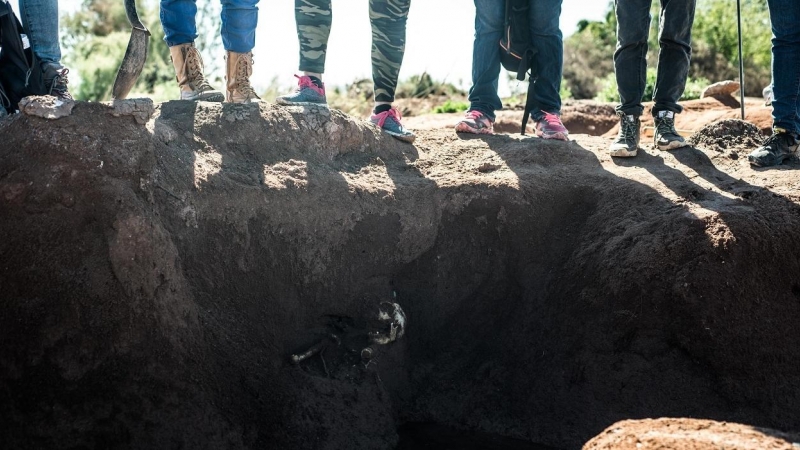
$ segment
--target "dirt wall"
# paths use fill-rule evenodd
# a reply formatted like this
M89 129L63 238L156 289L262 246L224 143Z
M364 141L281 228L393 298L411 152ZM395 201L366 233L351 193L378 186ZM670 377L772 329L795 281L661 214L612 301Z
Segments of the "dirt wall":
M0 309L0 435L11 448L395 448L398 426L405 422L433 422L574 449L615 421L627 418L689 416L800 430L800 340L799 221L798 201L726 175L697 148L676 155L689 171L642 157L634 168L650 177L626 177L607 169L590 145L503 136L460 140L449 132L430 132L410 147L340 113L259 105L220 105L168 102L142 123L106 105L78 103L69 116L53 121L26 114L0 122L0 236ZM351 354L382 300L399 302L409 319L406 334L367 365ZM335 333L344 342L298 366L288 357ZM717 191L699 187L700 178L721 186Z

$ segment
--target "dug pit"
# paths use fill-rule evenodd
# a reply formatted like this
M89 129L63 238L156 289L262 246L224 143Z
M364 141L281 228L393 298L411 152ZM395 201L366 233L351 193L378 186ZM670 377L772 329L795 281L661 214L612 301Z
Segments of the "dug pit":
M0 121L0 309L0 435L7 448L157 448L394 449L400 441L398 430L456 430L504 439L508 449L521 442L576 449L617 420L653 417L697 417L800 431L800 260L800 211L792 171L756 172L716 166L703 150L688 148L672 154L644 151L634 160L616 162L601 153L605 140L582 135L570 144L504 135L481 138L457 137L449 130L423 131L415 146L405 145L342 113L272 106L171 102L158 105L145 123L110 106L79 102L69 115L54 121L26 114ZM406 320L403 335L365 360L360 353L381 325L377 315L382 301L401 305ZM324 344L301 361L291 359Z

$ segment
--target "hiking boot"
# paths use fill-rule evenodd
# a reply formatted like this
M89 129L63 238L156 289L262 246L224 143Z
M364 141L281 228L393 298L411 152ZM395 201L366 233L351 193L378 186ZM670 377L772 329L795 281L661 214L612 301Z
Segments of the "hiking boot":
M477 110L470 110L466 112L465 116L455 127L455 131L461 133L484 134L490 135L493 134L493 121L487 116L484 113Z
M783 129L779 128L775 128L773 135L766 140L763 146L758 148L748 155L748 159L751 165L758 167L767 167L779 165L792 156L798 150L798 136Z
M224 95L219 91L210 86L203 73L204 66L200 53L192 42L169 47L171 58L176 74L176 80L180 89L180 100L220 102L224 101Z
M411 143L415 141L415 135L403 127L401 123L401 116L398 110L394 108L390 109L390 110L376 114L373 114L370 118L370 122L376 125L385 132L404 142Z
M43 80L48 91L48 94L56 97L62 100L74 100L68 89L68 77L69 69L61 67L56 67L48 64L44 69L43 76Z
M298 87L293 93L277 97L275 102L280 105L291 106L327 106L324 84L319 81L319 86L308 76L301 76L295 75L298 80Z
M618 157L636 157L640 139L640 120L638 116L619 114L620 120L620 126L618 135L612 143L609 149L611 156Z
M654 119L655 130L654 137L654 147L663 151L672 150L683 147L687 145L684 138L677 133L674 124L674 112L665 110L658 112Z
M226 51L226 70L227 90L226 101L233 103L247 103L260 100L250 83L250 79L253 69L253 57L252 52L241 53Z
M543 117L536 122L536 135L544 139L555 139L557 140L568 141L568 132L558 115L546 112L545 111Z

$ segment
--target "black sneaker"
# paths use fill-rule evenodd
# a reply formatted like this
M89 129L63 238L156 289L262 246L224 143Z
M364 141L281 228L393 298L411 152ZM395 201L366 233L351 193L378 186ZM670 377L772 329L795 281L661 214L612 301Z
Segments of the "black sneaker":
M683 147L687 145L684 138L677 133L674 124L674 112L665 110L658 112L654 119L655 124L654 143L654 147L663 151L672 150Z
M44 72L44 83L48 90L50 95L54 96L62 100L74 100L67 88L68 81L67 76L70 70L66 68L57 68L49 65Z
M792 156L798 148L798 136L783 129L779 128L775 128L773 135L766 140L763 146L758 148L748 155L748 159L751 165L759 167L766 167L779 165Z
M620 114L620 127L618 135L609 148L611 156L620 157L633 157L637 155L640 138L640 120L638 116Z

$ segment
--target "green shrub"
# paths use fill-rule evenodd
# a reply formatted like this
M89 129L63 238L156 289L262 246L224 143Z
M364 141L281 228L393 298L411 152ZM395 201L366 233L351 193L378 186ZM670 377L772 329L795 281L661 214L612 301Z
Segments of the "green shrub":
M607 102L619 102L619 96L617 88L615 72L611 72L599 81L599 89L597 94L594 99L598 101ZM698 99L704 88L710 84L706 78L688 78L685 91L680 100L687 100ZM647 73L645 91L642 100L643 102L652 101L657 77L657 68L648 68Z
M453 96L464 95L464 91L458 88L454 85L445 81L434 80L427 72L420 75L413 75L407 79L400 82L396 89L395 98L425 98L431 96Z
M447 100L445 103L434 108L433 112L437 114L448 113L456 113L465 111L469 108L470 104L467 102L463 102L453 101Z

